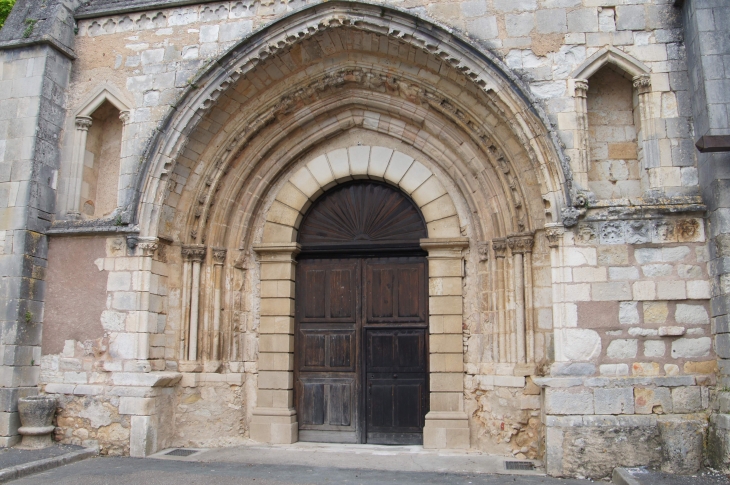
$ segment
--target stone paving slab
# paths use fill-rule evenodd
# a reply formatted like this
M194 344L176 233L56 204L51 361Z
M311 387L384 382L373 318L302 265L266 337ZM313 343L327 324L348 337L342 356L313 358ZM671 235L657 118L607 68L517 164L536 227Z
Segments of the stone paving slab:
M15 448L6 448L0 449L0 469L13 467L31 462L60 456L72 452L84 449L82 446L68 445L55 445L50 447L38 450L27 450Z
M166 455L172 450L164 450L150 457L159 459L211 463L243 463L259 465L279 465L312 466L327 468L415 472L482 474L511 474L541 476L545 474L540 461L519 460L510 457L488 454L473 450L427 450L420 446L399 446L310 443L299 442L291 445L271 445L255 443L216 449L203 450L187 457L182 457ZM505 464L508 460L536 466L535 470L507 470Z
M147 485L197 485L209 483L219 485L327 485L331 484L364 485L381 485L385 484L412 485L588 485L591 481L581 480L563 480L540 476L475 475L471 474L373 470L359 470L310 466L276 465L261 465L242 463L208 463L167 460L124 458L98 458L84 461L15 481L14 485L110 485L142 484Z
M612 480L615 485L730 485L730 477L711 470L702 471L694 475L685 476L679 475L673 475L641 467L639 468L615 468Z
M13 448L1 450L2 460L0 464L0 483L4 483L37 473L53 469L98 455L99 447L84 448L79 446L63 445L55 445L41 450L24 450Z

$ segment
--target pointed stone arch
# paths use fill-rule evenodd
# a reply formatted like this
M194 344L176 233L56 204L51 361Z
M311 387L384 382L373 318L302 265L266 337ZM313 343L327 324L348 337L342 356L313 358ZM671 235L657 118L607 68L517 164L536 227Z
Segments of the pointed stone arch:
M635 76L649 75L650 69L640 61L632 56L619 50L612 46L608 46L600 50L588 58L577 68L571 74L570 79L588 79L596 72L603 67L608 64L615 66L632 80Z

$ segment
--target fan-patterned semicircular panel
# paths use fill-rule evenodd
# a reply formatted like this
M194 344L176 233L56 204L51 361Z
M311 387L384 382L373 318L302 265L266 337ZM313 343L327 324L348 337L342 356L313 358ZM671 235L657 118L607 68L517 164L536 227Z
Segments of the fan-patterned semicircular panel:
M427 237L427 230L421 214L413 202L398 190L384 184L373 182L360 182L338 187L320 197L309 210L300 226L299 241L303 246L336 245L340 244L375 245L406 243L413 243Z

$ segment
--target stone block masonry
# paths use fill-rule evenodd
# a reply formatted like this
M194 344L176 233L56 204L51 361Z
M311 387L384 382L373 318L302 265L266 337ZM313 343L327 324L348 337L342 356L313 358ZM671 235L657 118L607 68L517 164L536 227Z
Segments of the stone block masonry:
M41 354L40 350L45 290L44 279L48 246L45 234L55 211L54 185L60 166L59 138L63 123L63 94L66 90L72 62L64 55L49 46L38 45L9 50L0 50L0 68L2 88L0 92L0 130L4 135L0 147L0 171L5 174L0 183L0 190L5 195L0 202L0 230L4 237L4 246L0 256L0 284L2 288L0 324L5 329L2 333L3 361L0 378L0 388L8 397L8 405L0 413L12 423L0 430L0 445L9 446L18 441L17 429L19 425L15 408L16 397L35 393L40 371Z

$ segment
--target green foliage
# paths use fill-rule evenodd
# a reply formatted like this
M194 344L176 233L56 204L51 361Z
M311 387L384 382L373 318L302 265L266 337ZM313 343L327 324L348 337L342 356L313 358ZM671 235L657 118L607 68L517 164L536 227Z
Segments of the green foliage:
M4 24L4 23L11 11L16 0L0 0L0 29Z
M27 26L25 30L24 29L23 37L26 38L30 37L36 24L39 21L36 19L26 19L25 22L26 26Z

